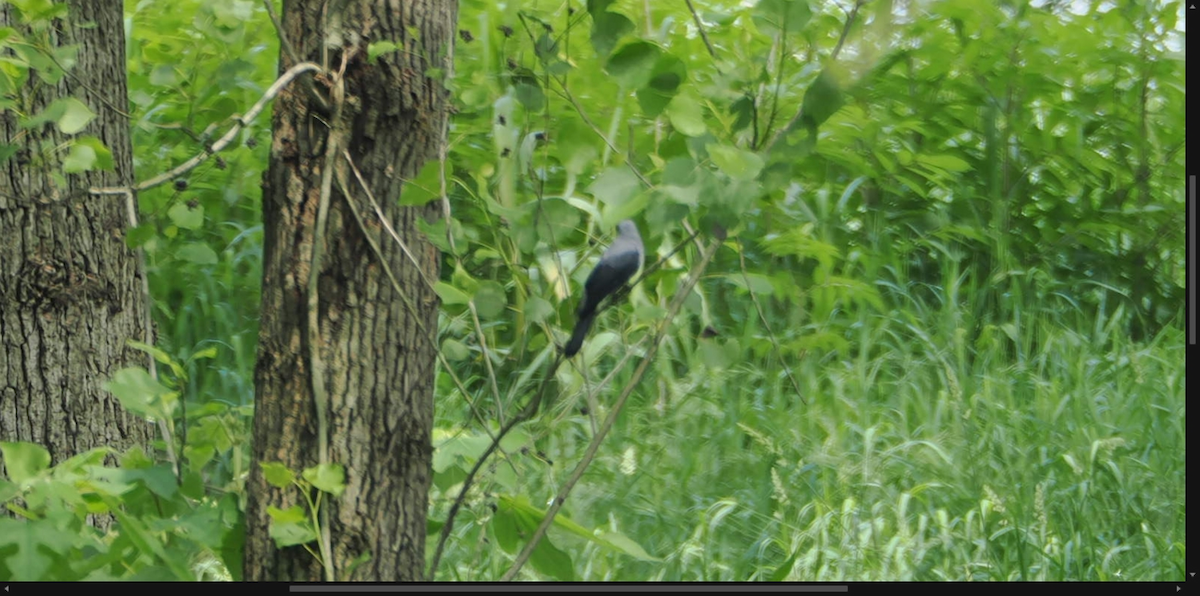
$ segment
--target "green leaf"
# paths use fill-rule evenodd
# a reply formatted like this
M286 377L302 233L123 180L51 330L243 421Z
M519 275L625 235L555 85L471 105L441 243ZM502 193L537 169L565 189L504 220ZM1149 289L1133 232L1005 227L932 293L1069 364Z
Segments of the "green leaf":
M202 205L196 204L194 208L189 206L186 202L176 202L168 211L168 216L174 224L181 228L192 230L198 229L202 226L204 218L204 209Z
M638 89L646 85L654 74L655 67L663 52L658 46L652 43L638 40L624 45L610 56L604 69L614 77L624 89Z
M368 44L368 63L375 64L377 58L383 54L393 52L397 50L402 49L403 45L392 41L383 40Z
M149 354L158 362L170 367L178 379L186 379L186 371L168 354L160 348L135 340L127 340L126 344L131 347Z
M0 479L0 505L8 501L20 493L20 488L15 483Z
M592 13L591 41L597 56L602 57L608 56L617 42L627 34L633 31L635 24L622 14L606 11Z
M696 98L686 94L675 96L667 107L667 114L672 126L684 135L691 136L700 136L707 132L702 109Z
M773 572L768 581L777 582L785 581L790 574L801 551L797 550L782 564Z
M529 298L525 305L525 315L529 322L534 323L540 323L545 321L554 314L555 310L553 305L549 301L544 299L539 296L534 296Z
M345 489L345 470L341 464L333 463L326 463L305 469L302 473L303 478L320 490L336 496L341 496Z
M68 173L78 173L86 171L99 170L113 171L114 167L111 151L97 138L89 136L72 139L70 149L63 161L63 172Z
M443 303L448 305L453 304L466 304L470 302L470 297L465 293L457 288L446 283L440 281L435 283L434 289L441 299Z
M92 170L97 160L96 152L90 147L81 145L77 145L72 143L70 151L63 161L63 171L66 173L78 173Z
M196 360L217 358L218 351L216 346L210 346L210 347L200 350L192 354L186 361L190 363Z
M138 547L143 553L152 554L169 568L177 580L188 581L194 581L194 576L189 570L189 565L175 549L168 554L158 536L149 531L140 519L126 513L116 498L107 496L102 498L119 522L122 529Z
M171 390L152 378L144 368L138 367L130 367L118 371L104 385L104 389L114 394L123 407L136 414L143 416L148 416L158 419L163 419L167 417L164 405L164 398L172 394Z
M142 470L130 471L130 478L140 479L152 493L169 500L176 494L178 486L177 479L169 464L161 464L154 467Z
M761 157L754 153L731 146L715 144L708 144L706 148L710 157L721 171L735 180L752 180L759 174L763 167L764 163Z
M504 312L507 306L507 299L504 287L494 281L488 280L480 283L473 298L476 307L481 318L488 321L498 319Z
M663 53L656 62L649 80L646 84L637 90L637 97L639 105L648 117L657 117L673 98L686 78L686 67L682 60L669 53Z
M516 554L519 544L519 534L518 525L514 511L507 509L501 509L496 511L490 524L491 533L502 550L511 555Z
M242 516L238 515L234 524L224 535L221 542L220 555L223 563L234 581L243 581L243 570L244 550L246 527Z
M67 550L71 543L62 536L63 532L47 522L40 523L28 521L19 521L5 517L0 519L0 546L16 545L16 552L6 557L4 562L11 573L10 577L17 581L35 581L47 579L46 572L51 569L52 557L40 551L42 547L49 547L50 551Z
M182 481L180 487L180 493L189 498L199 500L205 496L204 478L200 473L194 470L187 470L182 473Z
M68 7L66 3L58 3L51 0L7 0L10 4L19 9L22 20L25 24L37 21L47 21L55 18L59 18L67 15Z
M268 506L267 511L273 522L282 523L298 523L306 521L308 517L304 507L297 505L284 510L273 506Z
M269 484L278 488L285 488L291 485L295 479L294 473L284 464L277 462L266 462L260 464L265 478Z
M206 244L198 242L193 242L181 246L176 252L176 258L200 265L212 265L218 263L218 256L214 250Z
M448 360L453 361L463 361L470 357L470 351L468 347L462 343L453 339L448 338L442 341L441 350Z
M175 85L177 81L177 75L173 66L169 64L160 64L153 69L148 77L149 82L152 86L169 87Z
M441 165L440 160L426 160L416 177L405 179L400 194L400 204L406 206L421 206L441 197L440 187Z
M606 545L615 550L645 561L656 562L661 560L652 556L633 540L621 533L601 530L597 530L594 534L595 538L601 543Z
M752 18L758 28L764 33L770 35L775 35L779 33L789 34L801 31L811 18L812 11L808 4L807 0L760 0L755 6L752 12Z
M564 515L560 512L553 521L553 525L579 537L596 543L604 547L648 561L658 561L633 541L620 533L597 530L589 530ZM510 511L521 524L527 524L531 532L545 518L546 511L533 506L525 496L514 497L501 495L498 502L497 516Z
M59 130L65 134L75 134L83 130L96 115L87 105L72 97L56 100L55 104L63 101L63 113L55 119ZM111 153L109 157L111 168Z
M617 166L606 169L590 186L588 190L599 200L607 205L619 206L629 201L641 188L641 183L627 167Z
M718 342L709 340L709 341L699 341L699 349L701 360L708 369L718 371L728 368L732 361L723 345Z
M816 128L827 120L845 104L841 89L836 76L830 68L825 68L818 76L806 91L802 104L802 110L801 123L813 134Z
M514 86L513 91L515 98L530 112L537 112L541 110L545 103L545 95L540 86L536 84L536 78L534 84L528 83L521 83Z
M26 442L0 442L0 452L3 456L9 479L18 484L22 483L33 478L48 468L51 460L48 450L37 444Z
M114 171L115 167L111 150L98 138L94 136L86 135L75 138L73 142L75 146L83 146L90 147L94 152L95 156L94 169L106 171Z
M575 580L573 563L569 555L552 544L547 535L535 547L530 557L530 562L534 568L558 581L570 582Z
M153 224L147 223L127 230L125 240L127 245L131 248L137 248L144 245L155 237L157 230Z
M294 522L290 523L281 523L273 521L270 526L269 533L270 537L274 540L277 547L280 548L310 543L317 539L317 534L311 524Z

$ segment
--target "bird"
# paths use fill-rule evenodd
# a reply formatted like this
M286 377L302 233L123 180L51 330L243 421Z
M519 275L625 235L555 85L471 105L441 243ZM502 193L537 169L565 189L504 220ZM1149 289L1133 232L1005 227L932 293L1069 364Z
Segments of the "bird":
M571 337L563 351L565 358L571 358L578 352L596 316L596 310L601 301L625 285L642 266L644 257L644 247L636 225L632 220L622 220L617 227L617 236L590 273L584 284L584 293L577 310L577 321Z

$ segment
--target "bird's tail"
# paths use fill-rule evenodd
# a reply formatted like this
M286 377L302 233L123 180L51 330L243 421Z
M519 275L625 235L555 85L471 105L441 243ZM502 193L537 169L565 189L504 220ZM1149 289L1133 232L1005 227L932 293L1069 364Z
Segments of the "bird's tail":
M594 310L579 318L571 337L564 349L564 355L567 359L573 357L581 348L583 341L589 330L595 318Z

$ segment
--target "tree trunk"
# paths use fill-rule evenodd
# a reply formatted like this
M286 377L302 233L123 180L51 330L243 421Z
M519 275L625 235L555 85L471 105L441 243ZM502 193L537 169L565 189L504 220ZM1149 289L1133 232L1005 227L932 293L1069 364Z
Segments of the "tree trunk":
M324 577L318 560L301 546L278 548L270 535L269 506L286 508L307 503L298 488L276 489L267 482L260 464L279 461L296 472L321 462L312 347L323 373L329 461L345 466L345 493L326 501L334 577L338 580L409 581L423 577L428 490L431 478L432 395L436 354L431 334L436 330L438 298L426 281L438 279L439 253L416 228L417 219L437 217L435 207L401 208L397 202L403 179L413 177L425 161L437 157L447 113L447 92L441 83L424 75L449 65L457 3L435 0L318 2L286 2L282 22L284 35L302 59L322 64L322 40L335 39L337 44L324 50L332 73L289 86L274 102L272 159L264 178L264 269L259 350L255 377L254 462L247 488L246 580L314 581ZM323 241L316 294L319 304L316 330L308 329L309 274L318 233ZM417 264L408 258L384 227L341 152L347 150L371 193ZM317 222L329 143L336 145L326 226L319 231ZM403 46L368 63L368 43L390 41ZM344 102L339 113L330 82L344 65ZM352 200L383 257L381 262L347 202ZM404 295L396 293L383 265L393 273ZM285 50L281 52L281 72L292 64ZM349 569L366 553L368 561Z
M71 0L66 17L55 20L48 36L55 47L79 44L76 64L53 85L31 71L25 83L0 99L8 103L0 118L0 149L9 148L0 152L0 440L37 442L48 449L54 463L100 445L121 449L148 442L154 429L142 419L125 411L101 385L118 369L148 362L145 355L126 346L128 339L144 340L144 322L148 316L136 254L123 241L128 222L125 196L88 196L89 186L127 186L134 182L128 119L120 110L128 109L122 3L117 1ZM97 114L79 135L64 135L54 123L20 129L19 118L40 114L52 101L74 97ZM65 148L80 135L97 136L112 152L113 170L63 174ZM9 3L0 3L0 27L12 27L29 39L40 38Z

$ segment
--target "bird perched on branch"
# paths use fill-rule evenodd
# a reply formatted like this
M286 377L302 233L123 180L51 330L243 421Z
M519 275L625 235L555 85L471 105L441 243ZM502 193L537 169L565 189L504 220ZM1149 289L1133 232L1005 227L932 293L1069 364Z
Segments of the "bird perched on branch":
M637 228L632 220L623 220L617 226L618 235L589 275L584 285L584 294L577 310L577 321L573 334L563 350L566 358L573 357L579 350L596 316L596 310L602 300L624 286L642 266L644 257L644 247Z

